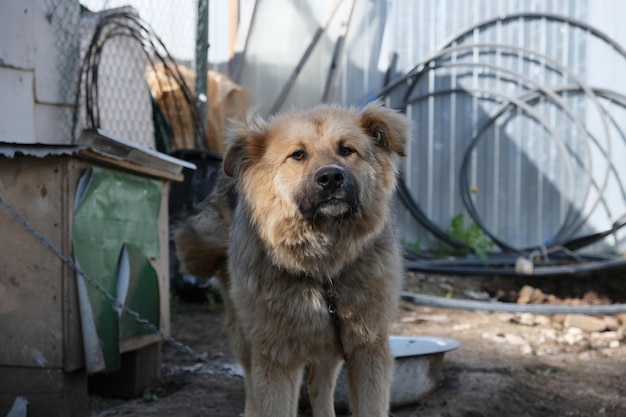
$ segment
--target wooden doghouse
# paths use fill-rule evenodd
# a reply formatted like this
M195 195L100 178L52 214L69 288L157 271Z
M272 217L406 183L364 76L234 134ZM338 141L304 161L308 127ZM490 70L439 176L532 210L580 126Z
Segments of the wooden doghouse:
M76 272L12 215L6 207L0 206L0 386L0 415L4 415L16 397L27 397L29 417L72 416L85 409L87 401L88 385ZM147 150L143 150L123 141L108 137L98 130L83 135L80 145L56 146L3 146L0 158L0 197L68 259L74 260L73 241L74 203L80 178L89 169L100 167L156 180L161 188L158 216L158 256L150 260L158 280L158 310L160 331L167 335L169 330L168 209L169 181L182 181L182 167L194 168L192 164ZM159 379L161 337L155 333L119 338L120 366L118 371L97 376L95 380L113 388L116 395L139 395Z

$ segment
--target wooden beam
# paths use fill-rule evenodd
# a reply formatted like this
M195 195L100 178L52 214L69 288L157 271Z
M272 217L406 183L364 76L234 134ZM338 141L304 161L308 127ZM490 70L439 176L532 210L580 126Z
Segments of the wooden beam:
M248 44L251 28L256 14L257 4L257 0L242 0L241 15L237 29L237 33L234 45L233 55L229 67L229 78L235 82L239 83L243 61Z

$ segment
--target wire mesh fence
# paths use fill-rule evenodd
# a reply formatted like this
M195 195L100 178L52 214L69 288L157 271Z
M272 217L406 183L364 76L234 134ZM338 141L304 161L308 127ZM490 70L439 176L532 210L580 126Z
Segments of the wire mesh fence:
M60 104L59 109L61 119L58 128L63 142L68 142L72 136L71 132L73 107L76 94L78 71L80 63L80 32L78 23L80 19L80 5L76 1L62 0L46 0L45 8L46 14L46 19L50 25L52 35L52 42L48 46L55 49L56 55L54 61L54 68L50 68L48 73L53 75L53 84L58 87L48 87L53 89L50 93L51 101Z
M75 143L84 128L98 127L115 136L143 147L154 148L168 153L175 149L204 148L206 143L206 124L196 107L207 102L206 65L208 42L208 0L186 0L178 2L153 2L146 0L134 0L132 6L124 6L128 1L106 0L47 0L47 16L54 33L59 79L59 96L62 103L67 105L61 124L62 134ZM196 68L203 71L196 89Z

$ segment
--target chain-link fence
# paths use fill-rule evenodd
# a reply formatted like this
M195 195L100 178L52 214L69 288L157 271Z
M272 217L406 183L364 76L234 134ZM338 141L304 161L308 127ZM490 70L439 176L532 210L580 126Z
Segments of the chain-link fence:
M53 48L56 53L52 68L46 68L49 79L53 81L47 87L48 93L46 97L37 96L41 100L48 100L59 105L58 107L60 118L58 122L58 128L62 142L69 142L72 135L72 120L80 61L80 30L78 24L80 20L80 4L74 0L46 0L45 5L46 18L50 25L52 36L48 37L47 48Z
M208 0L191 0L160 2L139 0L46 0L47 17L53 29L58 66L60 102L68 106L60 126L64 134L75 142L84 128L99 128L115 136L138 145L167 152L177 149L205 148L206 110L198 113L197 104L206 103L206 53L208 46ZM195 85L197 68L203 72L196 89Z

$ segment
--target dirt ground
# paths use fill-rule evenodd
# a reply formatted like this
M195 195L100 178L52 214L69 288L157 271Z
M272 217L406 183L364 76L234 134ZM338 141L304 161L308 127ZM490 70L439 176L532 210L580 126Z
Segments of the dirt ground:
M458 350L446 353L438 387L415 404L391 412L394 417L497 417L508 416L549 417L626 416L626 315L605 317L561 316L476 312L425 307L403 303L392 333L406 335L438 336L456 339L462 344ZM123 416L228 417L243 415L243 379L218 372L167 345L162 350L162 384L139 399L124 400L90 397L90 409L85 417ZM413 273L407 277L405 287L409 291L452 297L557 304L626 303L626 289L623 272L598 277L549 279L541 282L520 282L515 278L427 276ZM172 335L215 363L229 367L231 374L238 371L222 328L223 311L208 303L193 303L180 300L173 308ZM308 416L310 412L303 408L300 415Z

